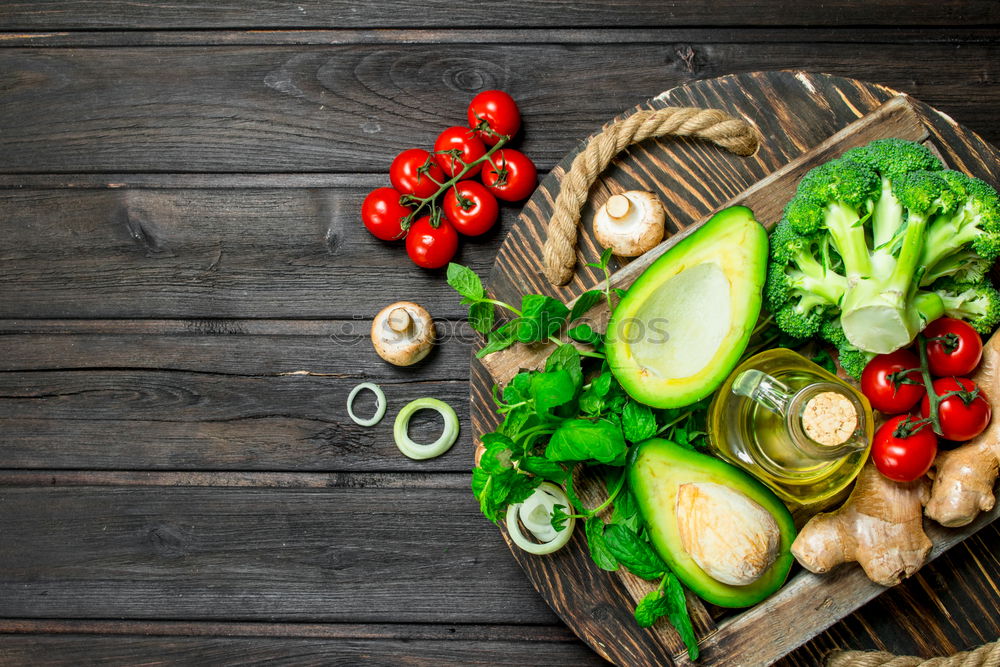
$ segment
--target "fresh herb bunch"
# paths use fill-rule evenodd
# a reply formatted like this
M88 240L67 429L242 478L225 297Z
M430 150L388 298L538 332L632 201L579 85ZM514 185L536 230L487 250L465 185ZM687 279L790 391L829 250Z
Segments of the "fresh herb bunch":
M605 288L583 293L571 309L557 299L542 295L524 295L520 309L488 297L478 276L466 267L450 263L447 282L462 296L462 303L469 306L469 324L488 339L478 357L507 348L518 341L528 343L549 340L556 344L543 369L521 371L502 390L494 385L493 399L503 420L494 432L482 435L483 454L472 475L472 489L486 518L498 523L509 505L524 501L544 479L564 487L572 507L557 505L551 521L555 530L563 530L570 517L582 520L590 557L601 568L612 572L623 566L636 575L660 583L635 609L636 621L645 628L665 616L683 637L692 660L697 658L698 648L684 598L684 589L650 544L634 498L627 484L625 466L630 444L661 436L689 448L703 450L707 447L705 421L709 398L684 408L657 410L630 398L611 373L604 355L604 336L585 323L570 327L565 334L590 349L563 342L556 336L603 299L613 308L613 297L622 293L610 287L608 266L610 250L593 266L605 272ZM587 508L574 491L574 477L584 473L604 479L608 497L597 507ZM498 324L495 310L498 306L514 316Z

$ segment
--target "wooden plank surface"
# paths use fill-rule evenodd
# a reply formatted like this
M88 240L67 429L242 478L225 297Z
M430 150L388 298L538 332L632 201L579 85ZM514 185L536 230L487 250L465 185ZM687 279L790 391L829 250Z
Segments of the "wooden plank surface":
M765 36L755 42L735 34L728 43L668 42L652 47L641 33L611 44L491 43L470 32L469 43L349 43L332 46L214 46L208 58L201 47L16 48L18 40L0 40L0 71L7 72L7 104L0 106L2 172L150 171L155 172L383 172L394 155L409 145L430 145L444 126L464 121L464 109L470 96L483 88L502 87L517 99L525 115L524 150L547 170L581 139L614 115L677 83L742 71L766 70L774 64L875 80L904 90L959 118L993 142L1000 138L991 110L968 95L967 80L990 80L984 65L1000 61L1000 47L995 40L917 43L769 42ZM921 61L920 76L915 78L912 63Z
M462 311L440 277L412 269L402 255L368 239L353 213L365 192L384 183L388 160L403 146L428 143L440 128L458 120L471 93L497 85L514 93L526 114L525 150L546 170L603 121L672 85L732 71L802 67L868 78L912 92L997 142L993 62L997 62L996 2L891 2L876 9L854 3L724 3L707 11L703 2L528 3L467 5L459 31L448 3L200 3L64 2L4 3L0 10L0 456L0 499L16 498L20 518L0 506L0 583L0 664L189 662L202 658L331 664L598 664L598 657L560 626L468 498L469 439L440 460L412 463L394 451L388 422L365 432L343 419L343 392L364 378L385 384L392 408L420 395L441 395L456 407L468 434L468 407L456 388L468 380ZM831 647L879 648L928 655L963 649L999 634L1000 531L990 527L784 660L782 665L815 665ZM404 296L422 301L459 337L415 369L396 370L376 361L362 340L373 308ZM509 209L496 236L465 245L460 259L484 274L515 216ZM370 556L362 531L382 538L393 567L378 565L380 553L336 570L336 542ZM413 433L430 437L436 421L419 419ZM935 138L947 141L955 129L946 123L934 127ZM220 597L227 587L244 606Z
M753 0L717 0L709 13L698 0L676 0L667 5L650 0L620 0L613 2L552 0L542 3L525 0L510 0L500 5L473 2L457 11L454 4L443 0L395 0L363 5L345 0L298 0L294 3L254 0L239 2L228 0L207 5L193 0L183 0L139 6L125 0L44 0L40 2L9 2L0 13L0 22L12 29L147 28L222 28L226 27L297 28L338 27L422 27L462 25L486 25L504 27L556 24L564 26L593 27L644 25L732 25L734 20L746 25L953 25L1000 22L1000 12L991 0L882 0L877 12L849 0L831 0L820 5Z
M465 474L432 483L386 488L369 478L320 489L135 486L72 486L56 483L56 488L8 486L0 490L0 554L4 575L0 585L0 617L177 619L458 623L501 623L516 618L527 624L552 623L555 617L523 577L489 524L477 520L478 506L468 492ZM404 531L396 515L402 515L410 529Z

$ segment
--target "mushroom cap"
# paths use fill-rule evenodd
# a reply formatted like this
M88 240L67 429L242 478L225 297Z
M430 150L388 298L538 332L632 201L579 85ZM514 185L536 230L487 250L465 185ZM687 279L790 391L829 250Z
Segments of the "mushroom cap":
M372 343L377 354L386 361L397 366L408 366L416 363L426 357L433 344L435 335L434 325L430 315L423 307L413 302L401 301L387 306L377 313L372 322L371 337Z
M594 224L594 231L597 242L603 247L610 248L615 255L626 257L639 256L656 246L663 239L665 219L665 211L660 201L653 193L644 191L628 191L611 196L595 215Z

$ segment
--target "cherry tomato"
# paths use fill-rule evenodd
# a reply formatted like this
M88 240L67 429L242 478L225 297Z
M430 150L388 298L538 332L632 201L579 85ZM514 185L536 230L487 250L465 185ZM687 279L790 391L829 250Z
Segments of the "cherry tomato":
M374 190L367 195L361 207L361 215L364 226L376 237L385 241L397 240L403 237L406 233L401 226L401 220L411 213L411 209L399 203L401 193L392 188L382 187Z
M422 198L430 197L436 193L439 188L439 184L445 181L444 173L428 151L415 148L402 151L390 165L390 180L394 188L400 192Z
M909 411L926 393L919 370L920 364L916 355L907 350L898 350L892 353L875 356L865 367L861 377L861 390L873 408L887 414L897 414ZM910 374L900 372L910 369L918 369Z
M876 467L882 475L895 481L906 482L916 480L925 474L933 462L937 452L937 438L928 423L918 423L915 418L909 415L898 415L885 422L876 432L871 451L871 457Z
M438 137L434 144L435 160L448 177L454 177L464 169L466 164L470 164L484 155L486 151L485 145L474 130L464 127L456 126L445 129ZM463 175L462 179L473 178L481 169L483 164L477 164ZM458 154L443 153L439 151L454 151Z
M496 144L502 135L511 136L515 135L520 128L521 122L521 115L516 103L510 95L500 90L487 90L476 95L469 105L467 115L470 128L479 129L479 135L486 144L491 146ZM480 127L485 121L492 133Z
M407 254L414 263L423 268L433 269L445 266L455 255L458 245L458 236L452 224L442 216L439 227L435 228L431 225L430 216L425 216L415 221L410 227L406 239L406 246Z
M446 218L452 222L458 232L470 236L480 235L491 229L498 219L499 207L496 199L482 184L472 181L459 183L454 187L448 190L444 196L442 205Z
M944 317L931 322L923 332L923 336L928 339L927 346L928 363L930 371L934 376L960 376L967 375L973 371L981 359L983 347L981 337L970 324L961 320Z
M958 391L963 393L940 399L938 406L938 413L942 436L948 440L959 441L966 441L980 434L989 423L991 416L991 408L987 399L975 383L967 378L948 377L935 380L932 385L935 392L940 398L951 392ZM925 396L921 404L921 415L926 418L930 413L929 397Z
M521 152L513 149L502 148L488 158L482 174L482 181L495 196L506 201L520 201L526 199L535 189L537 185L537 171L531 160Z

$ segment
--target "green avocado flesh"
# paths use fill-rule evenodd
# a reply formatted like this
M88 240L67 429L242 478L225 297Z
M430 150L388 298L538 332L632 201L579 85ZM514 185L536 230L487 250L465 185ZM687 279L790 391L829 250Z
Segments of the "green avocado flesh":
M633 447L629 460L628 482L636 498L654 548L684 584L703 599L715 605L726 607L746 607L757 603L778 589L785 581L793 561L790 549L796 533L792 517L786 507L771 491L739 469L713 457L686 449L672 442L660 439L651 439ZM679 532L676 508L676 501L681 485L692 484L717 484L737 491L761 507L774 518L780 532L780 543L775 560L754 582L744 585L734 585L721 582L706 573L684 548Z
M717 213L708 222L657 259L633 284L615 310L607 330L607 357L612 373L633 398L656 408L680 407L695 402L715 390L736 365L744 351L759 314L768 253L767 233L746 207L734 206Z

